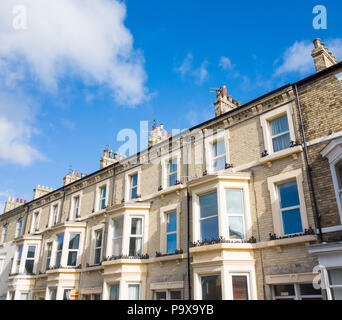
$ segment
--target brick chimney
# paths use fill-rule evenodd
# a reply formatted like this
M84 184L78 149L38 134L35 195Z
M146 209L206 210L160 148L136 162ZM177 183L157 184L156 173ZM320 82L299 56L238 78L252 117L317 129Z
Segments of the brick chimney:
M152 131L148 139L148 146L151 147L154 145L155 145L162 141L169 139L171 135L166 132L168 131L164 130L164 125L162 124L159 125L161 126L156 126L155 123L152 127Z
M120 161L124 158L122 155L118 155L117 153L113 153L113 151L111 150L106 149L105 148L103 157L101 157L100 162L100 169L102 169Z
M214 100L215 109L215 113L216 117L227 112L232 110L242 105L242 104L235 99L234 99L230 96L228 96L228 94L226 86L222 86L221 88L216 90L216 92L217 96L215 102Z
M74 181L79 180L84 177L86 176L84 175L86 174L77 172L74 170L72 170L72 173L68 175L65 175L63 179L63 186L67 185L74 182Z
M313 56L316 71L319 72L329 67L338 63L336 59L328 49L321 41L318 37L313 42L315 47L312 52L312 58Z
M3 214L4 213L8 212L16 208L21 206L26 203L26 200L23 204L23 200L18 198L16 199L13 197L9 196L7 202L6 200Z

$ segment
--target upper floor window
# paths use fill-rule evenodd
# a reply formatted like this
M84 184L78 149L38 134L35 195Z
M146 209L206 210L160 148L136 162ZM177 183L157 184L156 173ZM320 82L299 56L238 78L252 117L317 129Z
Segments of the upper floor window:
M213 152L212 150L212 155L213 153L212 162L212 167L214 172L220 171L225 169L226 161L226 156L225 143L224 139L222 139L220 140L212 143Z
M135 174L130 176L130 199L132 199L132 200L137 198L138 191L138 175L137 173Z
M228 224L229 230L228 235L230 239L245 239L244 207L244 203L243 190L241 189L225 189L226 201L226 207L228 218Z
M31 233L33 233L39 230L39 216L40 216L39 212L34 212L32 216L31 231Z
M70 266L76 266L77 264L77 259L78 255L80 238L80 234L70 234L69 245L68 256L68 260L67 265Z
M177 159L172 159L174 160L169 160L168 165L168 179L167 177L168 182L168 186L172 186L176 185L178 178L178 170Z
M219 238L218 214L217 191L203 195L199 196L200 214L200 233L202 241L206 240L210 240Z
M291 141L289 127L287 115L284 115L280 117L270 121L269 122L271 129L271 137L273 149L273 152L281 151L281 150L289 148L291 144Z
M100 210L102 210L106 208L106 197L107 191L107 187L106 185L101 187L100 186L100 191L99 206Z
M33 274L34 268L35 255L36 251L36 246L28 246L27 257L26 256L25 267L25 273L28 274Z
M167 213L166 218L166 252L169 253L174 253L177 249L177 212L176 211Z
M342 207L342 159L336 163L335 168L337 180L337 188L338 198L340 202L340 203Z
M102 230L99 230L95 232L95 249L94 260L94 264L100 264L101 260L102 241L102 236L103 232Z
M80 214L80 196L77 196L73 198L73 216L75 219L79 218Z
M21 236L22 231L22 227L23 221L21 217L18 221L17 230L17 237Z
M120 256L122 253L123 230L124 217L122 217L124 216L113 219L113 231L112 248L112 252L113 256Z
M59 234L57 238L57 244L56 257L56 261L55 265L56 267L60 267L61 265L61 261L63 249L64 238L64 234Z
M6 242L7 237L8 225L7 223L3 228L3 242Z
M288 182L281 184L279 184L278 187L280 197L280 208L281 216L283 224L283 230L285 235L303 232L302 222L301 218L300 209L300 203L298 191L297 184L296 180Z
M17 252L17 257L15 267L15 273L19 273L20 271L21 258L22 258L23 247L22 245L18 247Z
M52 246L52 242L50 242L47 244L47 248L46 263L46 270L50 267L51 263Z
M57 225L58 219L58 204L54 205L53 205L52 209L52 213L53 221L52 219L53 225Z
M130 234L129 251L129 255L131 256L135 256L142 255L143 231L143 218L132 217L131 220L131 230Z

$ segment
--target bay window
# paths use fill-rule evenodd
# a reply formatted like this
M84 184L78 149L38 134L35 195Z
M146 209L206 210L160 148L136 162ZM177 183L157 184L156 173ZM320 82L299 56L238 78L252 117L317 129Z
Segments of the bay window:
M25 273L28 274L33 274L34 268L35 255L36 251L36 246L28 246L27 255L25 263Z
M143 218L132 217L131 220L131 228L129 240L129 256L137 256L142 255L143 229Z
M219 238L218 213L217 193L216 191L203 195L199 196L200 214L200 233L202 241L206 240L217 239Z
M112 248L112 255L115 256L120 256L122 253L123 230L124 217L123 216L113 219L113 229Z
M203 300L222 300L221 275L217 274L215 275L204 275L200 277L201 281L202 299Z
M228 217L228 225L229 229L228 231L228 235L230 239L241 239L241 240L245 239L244 216L244 204L243 189L225 189L226 203L226 210Z
M100 264L101 260L102 241L102 236L103 232L104 231L100 230L95 233L95 249L94 262L95 266L96 264Z
M80 238L80 234L70 234L69 245L68 256L68 260L67 265L70 266L75 266L77 265L77 261L79 246Z
M15 269L15 273L19 273L20 271L20 266L23 249L23 246L22 245L18 247L17 252L16 264Z
M119 300L120 283L117 283L113 284L109 286L110 292L110 296L109 300Z
M140 283L138 284L128 284L128 300L140 300L140 295L141 287Z
M56 257L56 261L55 265L57 268L61 266L61 260L63 248L64 236L64 234L59 234L57 238L57 246Z

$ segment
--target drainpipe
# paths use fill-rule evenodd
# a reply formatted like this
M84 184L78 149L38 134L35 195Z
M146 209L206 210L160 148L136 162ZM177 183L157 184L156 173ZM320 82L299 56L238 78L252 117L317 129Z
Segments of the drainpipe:
M308 180L311 191L312 196L314 213L316 218L317 225L319 232L319 239L322 244L323 241L323 237L321 225L321 218L318 211L316 195L315 194L313 182L312 177L312 169L309 163L308 154L308 150L305 135L305 133L303 121L301 107L298 91L297 85L295 84L293 85L295 92L297 105L299 116L301 133L303 140L304 149L305 161L307 169L307 172Z
M188 288L189 300L192 300L192 293L191 280L191 276L190 271L191 273L190 262L190 214L189 210L190 196L188 189L187 192L187 262Z

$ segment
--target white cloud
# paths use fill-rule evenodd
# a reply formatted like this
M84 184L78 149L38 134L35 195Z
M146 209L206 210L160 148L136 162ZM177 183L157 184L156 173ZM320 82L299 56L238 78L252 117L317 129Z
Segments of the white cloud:
M219 65L222 69L227 70L231 70L235 67L234 66L231 62L231 60L227 57L222 56L220 59L220 61Z
M204 60L199 68L195 68L193 65L194 57L192 53L190 53L192 52L188 53L186 57L180 66L174 69L174 71L180 74L181 74L182 78L185 78L185 76L189 76L194 79L197 84L200 85L206 80L208 76L208 72L207 68L209 64L208 60Z
M306 41L296 41L292 46L287 49L283 55L282 60L282 64L277 68L275 72L275 76L277 76L289 73L299 73L300 75L304 75L311 72L315 72L313 59L311 53L314 47L313 43L310 41L304 40ZM332 53L338 60L342 60L342 39L333 39L325 41L325 44Z
M145 85L146 77L143 54L133 48L133 37L124 24L126 13L126 6L117 0L60 0L56 1L36 0L21 0L20 5L27 9L27 30L17 30L13 28L13 7L19 3L15 0L0 0L0 61L2 66L11 72L11 82L22 79L23 72L28 75L37 77L49 90L56 90L61 79L65 76L77 77L89 84L107 85L111 90L117 102L126 105L136 105L146 100L148 94ZM20 65L21 71L16 67Z

